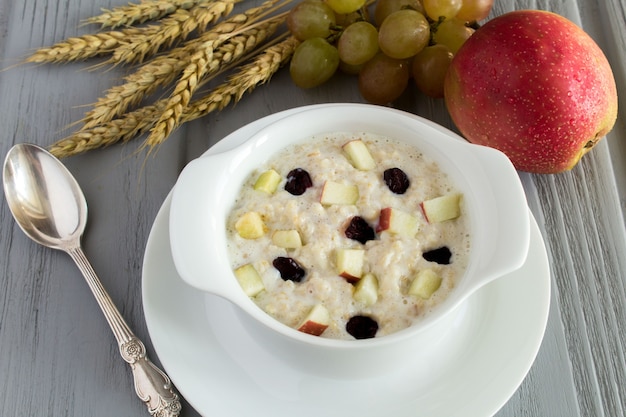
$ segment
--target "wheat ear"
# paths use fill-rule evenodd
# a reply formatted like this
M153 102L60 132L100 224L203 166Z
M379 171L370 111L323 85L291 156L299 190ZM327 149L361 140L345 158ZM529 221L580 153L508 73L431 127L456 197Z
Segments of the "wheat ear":
M200 3L205 3L213 0L141 0L140 3L129 3L128 5L116 7L112 9L103 9L100 15L90 17L84 20L83 24L97 24L104 28L109 28L114 29L120 27L141 24L146 22L160 19L175 12L178 9L187 10Z
M173 92L167 102L166 108L152 130L147 140L149 144L161 143L178 125L182 113L189 103L191 96L197 87L199 82L209 69L209 63L215 62L213 59L214 48L218 45L220 41L209 41L202 45L196 53L194 53L189 64L184 70L180 80L177 82Z
M214 89L206 96L191 102L183 114L181 119L183 123L191 121L204 116L212 112L221 110L231 103L236 103L243 97L245 93L250 92L257 86L268 82L278 69L289 61L298 43L295 38L291 37L266 49L251 62L240 67L238 71L225 82ZM94 128L77 132L72 135L58 141L49 147L50 152L60 159L80 154L91 150L108 146L121 142L126 142L148 131L158 119L167 104L167 99L162 99L151 105L145 106L134 111L127 113L122 118L112 120Z
M135 72L124 78L124 83L110 88L97 101L85 115L81 130L87 130L112 120L138 104L147 96L160 87L174 82L180 72L185 67L188 57L184 50L180 50L175 53L161 56L145 64Z
M182 117L182 122L187 122L204 116L214 111L220 111L231 103L237 103L245 94L250 92L258 86L268 82L281 66L289 62L299 41L292 36L283 41L266 49L250 63L241 66L237 72L224 83L214 89L207 95L192 102Z
M241 57L257 48L263 42L276 31L278 25L284 21L284 14L268 20L225 41L224 45L220 47L221 56L217 59L213 59L214 51L221 41L205 43L193 56L190 63L185 69L168 101L167 107L152 130L146 142L152 147L161 143L179 126L184 109L188 106L192 96L199 86L203 78L220 70L226 64Z
M235 3L242 0L214 0L208 4L199 4L188 10L178 10L168 17L164 18L161 23L139 28L134 27L69 38L48 47L38 49L24 60L24 63L64 63L84 60L98 56L111 55L109 59L99 65L114 64L141 63L149 56L154 54L164 47L168 47L178 40L185 39L192 32L197 29L204 29L210 24L231 13Z
M121 142L127 142L136 137L146 132L153 126L154 122L167 103L162 100L152 105L145 106L125 114L121 118L112 120L101 125L89 129L78 131L67 137L56 142L49 147L49 151L58 158L64 158L77 155L92 150L109 146Z
M198 49L198 45L215 40L222 36L242 29L272 7L276 0L272 0L256 8L252 8L240 14L233 15L226 20L215 25L211 30L204 33L180 47L174 48L167 54L159 55L146 62L133 73L125 77L123 84L108 89L103 96L98 99L91 110L87 112L83 120L83 129L90 129L98 125L112 120L122 114L129 108L136 105L159 88L174 82L181 72L189 63L190 56ZM214 59L222 57L227 45L223 50L219 50L214 53ZM232 53L226 52L225 60L232 56Z

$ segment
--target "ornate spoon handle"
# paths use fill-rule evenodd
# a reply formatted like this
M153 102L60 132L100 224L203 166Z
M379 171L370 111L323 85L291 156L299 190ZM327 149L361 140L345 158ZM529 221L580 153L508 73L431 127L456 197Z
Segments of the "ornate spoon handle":
M135 390L138 396L146 405L150 414L156 417L177 417L181 410L181 403L169 377L148 359L144 345L132 332L113 303L110 297L102 285L91 265L80 247L65 250L75 262L85 278L109 324L117 340L122 358L131 366L133 375Z
M158 417L173 417L178 416L181 410L181 406L178 395L175 393L169 377L151 362L146 355L145 348L142 342L134 336L128 342L120 344L120 352L125 361L129 363L131 367L134 379L135 390L139 398L147 405L149 413L153 416Z

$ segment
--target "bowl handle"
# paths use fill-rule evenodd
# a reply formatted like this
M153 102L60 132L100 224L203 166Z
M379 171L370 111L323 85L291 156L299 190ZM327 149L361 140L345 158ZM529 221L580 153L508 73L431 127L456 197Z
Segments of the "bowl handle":
M481 171L483 178L483 186L476 186L474 195L477 200L475 207L484 208L475 214L481 218L476 223L480 225L488 225L477 232L480 236L477 242L480 246L481 259L476 264L477 270L471 275L477 278L472 282L468 282L467 293L471 292L501 276L520 268L526 260L530 243L530 214L523 187L519 175L508 158L501 152L492 148L474 145L474 154L477 158L478 165L473 168ZM492 184L486 188L484 184ZM510 197L506 198L500 197L505 195Z
M231 151L201 157L192 161L182 171L173 189L169 222L170 232L170 245L174 264L181 278L189 285L237 302L243 294L234 278L228 279L232 273L227 262L215 262L215 259L228 259L227 246L216 242L226 242L224 226L226 208L220 204L227 189L227 180L236 168Z

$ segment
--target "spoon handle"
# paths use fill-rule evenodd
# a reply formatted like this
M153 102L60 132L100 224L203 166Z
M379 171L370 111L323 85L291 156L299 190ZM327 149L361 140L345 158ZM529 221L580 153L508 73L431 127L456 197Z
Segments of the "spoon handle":
M157 417L177 417L181 410L181 403L169 377L148 359L144 344L135 336L126 323L98 278L93 268L80 247L67 249L66 251L76 263L86 280L109 324L117 340L122 358L129 364L132 370L136 394L146 405L150 414Z

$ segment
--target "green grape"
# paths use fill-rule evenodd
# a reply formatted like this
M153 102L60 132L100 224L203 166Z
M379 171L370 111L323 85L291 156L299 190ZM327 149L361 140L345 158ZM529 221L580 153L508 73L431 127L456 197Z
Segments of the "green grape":
M344 73L350 75L358 75L360 72L364 65L365 64L357 65L351 65L346 63L342 61L340 61L339 66L339 70Z
M456 16L456 18L462 21L469 22L479 21L485 19L489 14L493 5L494 0L463 0L462 5L459 11Z
M431 97L436 98L440 98L444 96L444 80L453 55L445 45L437 44L425 48L413 58L412 66L411 70L414 81L419 90Z
M371 24L364 21L360 21L349 26L344 30L339 39L337 45L340 59L344 62L351 65L360 65L370 60L379 50L378 43L378 30Z
M444 20L437 28L437 29L433 36L433 39L436 44L443 44L455 55L459 49L472 34L473 34L474 30L466 26L463 22L456 19Z
M311 88L322 84L328 80L337 70L339 63L339 55L337 49L322 38L317 37L308 39L302 42L295 50L290 63L290 74L292 79L296 85L302 88Z
M428 22L424 15L412 9L402 9L391 14L385 19L379 29L379 35L378 40L380 49L388 56L397 59L406 59L416 54L420 51L428 44L430 36L430 27Z
M426 12L427 16L431 18L432 20L437 21L441 18L450 19L456 16L460 9L462 5L462 0L423 0L423 5Z
M364 65L359 74L358 81L359 90L363 98L367 101L374 104L387 104L392 102L398 98L404 91L407 87L410 74L408 61L391 58L382 53L379 53Z
M378 27L380 26L386 17L392 13L398 11L402 9L409 8L413 9L425 15L425 12L421 2L421 0L377 0L376 5L374 11L374 21Z
M345 14L353 12L359 9L364 6L366 0L326 0L326 2L336 13L341 14Z
M315 37L327 38L331 33L331 28L336 24L335 14L333 10L325 3L320 0L306 0L294 7L289 13L287 17L287 26L291 34L299 40L304 40Z

